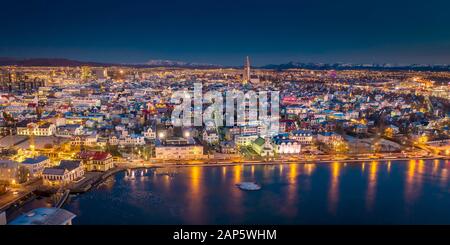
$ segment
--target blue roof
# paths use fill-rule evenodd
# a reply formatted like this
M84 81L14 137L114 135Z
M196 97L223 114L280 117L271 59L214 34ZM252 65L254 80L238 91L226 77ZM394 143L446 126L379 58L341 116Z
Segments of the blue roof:
M335 134L332 132L321 132L318 134L325 136L331 136Z
M294 143L298 141L290 139L285 139L278 138L274 139L274 143L278 145L283 143L287 144L290 143Z
M76 217L76 215L66 210L58 208L38 208L29 212L18 217L9 223L9 225L64 225Z
M311 131L307 130L295 130L290 132L294 135L297 135L302 134L302 135L306 134L307 135L311 135L312 133Z
M38 156L34 158L27 158L21 163L24 164L36 164L49 159L47 156L46 156L40 155L42 156Z
M132 138L136 138L143 137L143 135L141 134L131 134L130 137Z

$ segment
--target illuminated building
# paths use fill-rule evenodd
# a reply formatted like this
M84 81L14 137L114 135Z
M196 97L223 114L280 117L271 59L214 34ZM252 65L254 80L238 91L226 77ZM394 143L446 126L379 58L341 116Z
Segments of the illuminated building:
M86 80L92 77L92 72L91 68L87 66L83 66L82 68L81 66L81 79Z
M83 151L78 154L77 158L81 160L86 171L103 171L101 172L107 171L112 168L114 167L113 159L112 155L107 152L95 151Z
M249 82L251 78L251 73L250 60L248 56L247 56L245 60L243 75L243 82L244 84Z
M265 139L260 137L253 141L252 144L252 148L258 155L263 156L274 156L274 148L269 139Z
M203 140L209 144L215 144L219 142L219 136L216 132L210 131L205 130L203 133L202 138L203 136Z
M17 135L23 135L44 136L49 136L54 135L56 131L56 127L54 124L50 123L44 123L40 124L34 123L29 123L25 126L26 125L19 125L17 128Z
M43 170L43 175L44 184L53 186L54 185L63 185L68 184L84 176L84 168L82 163L78 160L62 160L58 166L54 167L48 167Z
M313 140L313 137L312 132L304 130L296 130L291 132L289 138L297 141L302 145L311 145Z
M258 135L254 134L246 134L244 135L236 135L234 140L236 145L239 146L247 146L251 145L252 142L258 138Z
M34 158L27 158L19 164L28 170L29 174L33 177L37 177L41 176L43 171L45 167L48 167L50 163L50 159L48 157L44 156L38 156Z
M148 127L144 132L144 138L154 140L156 137L156 133L154 129L151 128L153 127Z
M45 80L35 77L36 78L30 78L22 73L13 71L6 71L2 70L0 73L0 91L10 92L23 91L36 91L41 87L45 87Z
M274 138L275 151L279 154L300 154L301 150L301 144L297 141L285 138L276 138L275 140Z
M183 138L171 138L163 140L159 139L156 140L155 147L156 159L169 160L167 159L175 160L186 160L201 159L204 157L203 152L203 146L200 145L192 138L187 139Z
M16 184L20 182L20 180L19 163L15 161L9 160L0 160L0 181L3 181L9 183Z

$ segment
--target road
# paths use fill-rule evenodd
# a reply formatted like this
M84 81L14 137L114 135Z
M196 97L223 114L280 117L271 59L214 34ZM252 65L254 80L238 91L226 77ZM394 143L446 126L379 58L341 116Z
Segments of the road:
M4 194L0 195L0 212L5 210L6 209L12 204L26 196L37 189L41 184L41 182L40 181L36 181L21 187L17 188L11 188Z

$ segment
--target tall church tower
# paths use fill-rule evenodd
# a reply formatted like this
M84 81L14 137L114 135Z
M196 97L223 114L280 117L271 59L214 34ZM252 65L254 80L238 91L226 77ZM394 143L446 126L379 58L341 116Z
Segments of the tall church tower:
M251 69L250 65L250 61L249 56L246 56L245 62L244 64L243 79L243 83L246 83L250 81L251 77L251 73L250 69Z

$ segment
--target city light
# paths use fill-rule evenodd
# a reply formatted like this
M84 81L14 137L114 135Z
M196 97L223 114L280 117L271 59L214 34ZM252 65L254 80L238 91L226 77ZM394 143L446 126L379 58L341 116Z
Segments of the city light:
M252 242L281 244L286 241L302 245L329 243L401 241L405 243L422 241L446 245L450 237L450 1L325 1L321 0L245 1L51 1L5 1L1 3L0 73L0 239L4 245L21 244L99 243L184 243L213 244L225 240L231 244ZM40 225L35 233L23 230L19 225ZM90 226L74 233L67 225ZM63 232L55 232L54 225L65 226Z

